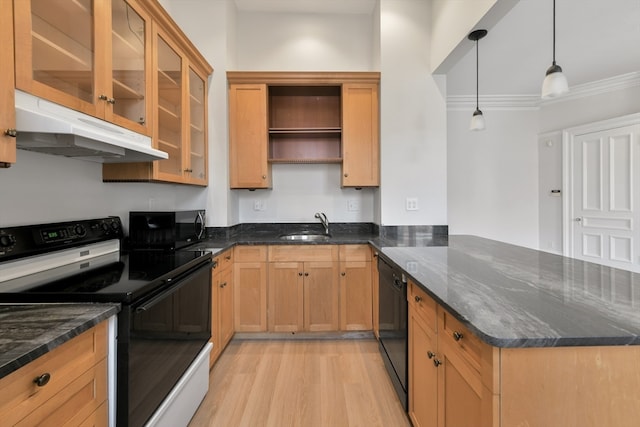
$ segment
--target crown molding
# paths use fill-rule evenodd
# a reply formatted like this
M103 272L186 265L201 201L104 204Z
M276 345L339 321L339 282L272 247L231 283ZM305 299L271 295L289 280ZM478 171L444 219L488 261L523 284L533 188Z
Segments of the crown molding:
M531 95L487 95L478 97L481 110L536 110L543 106L553 104L589 97L613 91L622 90L640 86L640 72L632 72L626 74L570 87L570 91L566 94L560 97L547 100L542 100L539 94ZM476 99L475 95L452 95L447 97L447 110L452 111L467 111L476 107Z

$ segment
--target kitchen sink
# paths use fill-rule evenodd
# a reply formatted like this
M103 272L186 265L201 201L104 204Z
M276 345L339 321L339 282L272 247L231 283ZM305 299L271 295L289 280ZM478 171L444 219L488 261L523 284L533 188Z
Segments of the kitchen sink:
M307 241L311 242L324 241L328 241L331 237L330 235L322 234L295 233L293 234L288 234L279 236L281 240L294 241Z

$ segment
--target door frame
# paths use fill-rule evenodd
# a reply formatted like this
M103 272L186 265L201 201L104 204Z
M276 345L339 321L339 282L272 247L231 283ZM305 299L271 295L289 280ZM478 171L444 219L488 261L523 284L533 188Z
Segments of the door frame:
M573 143L576 137L585 134L604 131L622 127L640 124L640 112L628 115L564 129L562 132L562 166L563 170L562 175L562 187L563 201L562 216L563 238L563 255L569 257L574 257L574 234L572 225L574 208L573 203L573 195L574 151Z

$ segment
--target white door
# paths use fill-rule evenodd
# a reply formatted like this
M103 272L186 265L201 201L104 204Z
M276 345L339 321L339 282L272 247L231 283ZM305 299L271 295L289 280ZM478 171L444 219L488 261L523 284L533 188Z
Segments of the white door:
M569 152L571 157L569 197L570 201L567 224L569 231L570 246L568 255L576 258L633 271L640 271L640 228L638 222L640 215L640 125L634 124L621 127L585 133L571 133L569 140Z

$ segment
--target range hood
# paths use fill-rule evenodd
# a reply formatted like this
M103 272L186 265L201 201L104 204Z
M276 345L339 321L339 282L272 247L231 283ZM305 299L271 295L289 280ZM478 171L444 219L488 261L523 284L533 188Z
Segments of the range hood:
M168 153L152 148L150 137L135 132L31 95L17 89L15 94L16 112L16 126L18 133L16 140L17 148L31 151L68 157L102 163L124 163L168 159Z

